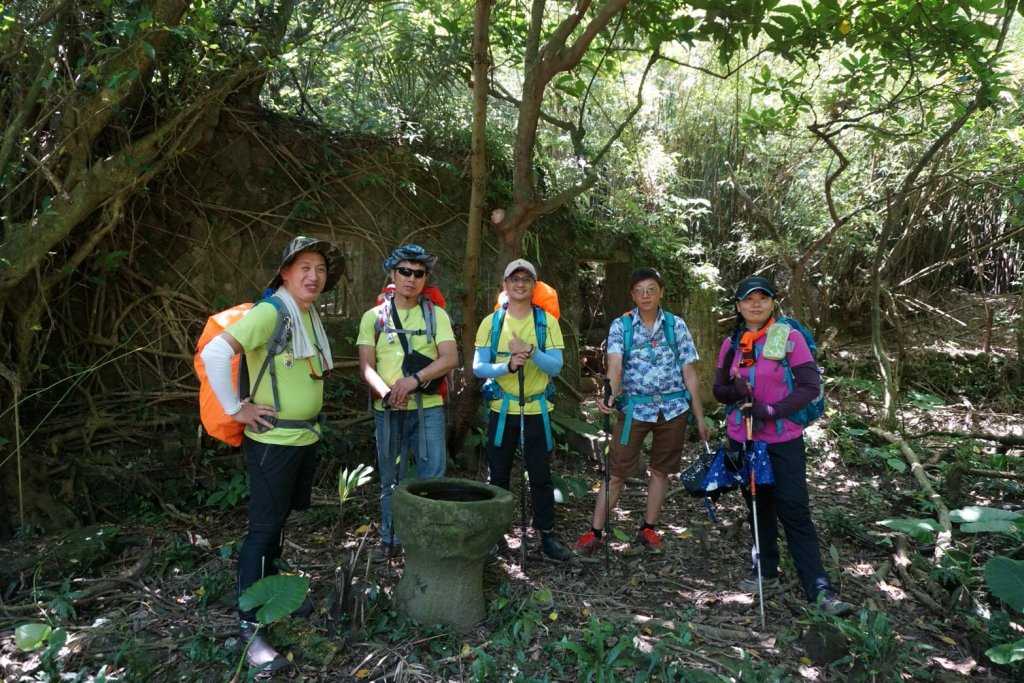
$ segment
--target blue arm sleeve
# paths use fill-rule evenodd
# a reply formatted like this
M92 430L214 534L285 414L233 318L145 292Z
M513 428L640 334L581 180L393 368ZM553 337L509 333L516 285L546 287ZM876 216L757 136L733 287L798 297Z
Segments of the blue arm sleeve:
M478 378L488 379L502 376L508 374L507 363L490 363L490 349L487 347L477 347L474 354L473 369L474 376Z
M534 354L531 359L543 373L550 377L554 377L558 375L562 369L563 361L562 351L559 349L552 349L542 352L538 349Z

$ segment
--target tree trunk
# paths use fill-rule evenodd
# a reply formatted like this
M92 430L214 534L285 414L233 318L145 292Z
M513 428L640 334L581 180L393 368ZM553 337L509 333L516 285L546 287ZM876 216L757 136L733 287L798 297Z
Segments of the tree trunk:
M489 28L490 0L477 0L474 21L472 56L473 86L473 108L471 170L472 182L466 241L463 277L462 310L463 325L461 338L463 355L463 373L465 384L457 403L455 413L455 427L449 452L458 453L477 416L477 406L480 399L479 388L472 371L476 332L478 325L477 305L481 246L482 220L485 206L488 177L486 153L486 131L489 71Z

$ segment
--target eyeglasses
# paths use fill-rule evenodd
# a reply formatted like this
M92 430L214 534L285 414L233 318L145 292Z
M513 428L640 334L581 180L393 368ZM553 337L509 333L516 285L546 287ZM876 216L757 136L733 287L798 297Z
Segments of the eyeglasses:
M532 276L510 276L505 280L513 284L529 284L535 281Z
M659 290L658 288L648 288L644 289L640 288L636 288L631 291L636 296L640 297L649 296L654 296L658 294Z
M416 279L423 279L429 271L421 269L413 269L405 267L396 267L395 270L401 275L405 277L413 277Z

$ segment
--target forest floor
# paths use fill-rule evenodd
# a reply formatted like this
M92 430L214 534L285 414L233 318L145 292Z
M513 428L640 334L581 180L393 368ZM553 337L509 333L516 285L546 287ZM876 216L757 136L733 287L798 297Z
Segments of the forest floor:
M717 502L718 524L711 523L701 500L689 497L674 476L659 522L665 548L657 555L636 552L626 541L614 540L592 557L559 564L544 562L533 534L528 535L526 566L520 566L518 492L509 552L483 570L489 617L477 630L464 634L404 621L390 598L403 573L403 559L377 565L366 561L376 533L368 527L378 517L375 484L358 488L340 516L333 482L319 481L313 508L289 518L284 558L310 580L316 612L305 619L288 618L271 626L269 637L294 663L274 680L329 681L830 680L1020 680L1021 668L993 665L983 652L1001 640L983 617L1001 607L980 590L979 570L987 556L1020 552L991 535L958 536L940 573L930 543L921 543L877 523L883 519L934 517L934 510L909 469L898 464L899 452L868 430L880 417L872 383L838 380L829 390L831 413L808 430L808 480L824 562L843 597L858 609L846 619L826 618L805 602L784 547L781 587L766 595L762 629L757 597L735 588L750 566L750 540L741 496L733 491ZM74 680L230 681L238 664L233 569L245 527L244 503L222 510L207 506L189 514L168 506L149 520L117 523L117 552L96 568L64 581L48 578L44 568L22 579L27 588L4 587L0 613L0 681ZM1024 437L1024 416L970 400L942 401L920 391L902 413L904 435L938 431ZM557 531L567 544L588 528L600 475L593 457L558 454L553 469L563 480L584 484L584 496L571 495L557 507ZM943 483L942 464L970 452L993 469L1022 450L982 441L960 445L939 434L912 441L936 487ZM962 504L1024 509L1024 495L1018 481L966 476L956 491L939 490ZM69 636L66 645L25 652L15 647L14 627L30 621L62 626ZM613 515L613 526L632 536L644 512L645 481L630 481ZM58 543L46 538L10 542L0 547L0 562L25 553L44 558ZM862 358L865 350L847 347L833 352ZM692 443L684 450L684 463L700 454ZM482 481L484 471L449 473Z

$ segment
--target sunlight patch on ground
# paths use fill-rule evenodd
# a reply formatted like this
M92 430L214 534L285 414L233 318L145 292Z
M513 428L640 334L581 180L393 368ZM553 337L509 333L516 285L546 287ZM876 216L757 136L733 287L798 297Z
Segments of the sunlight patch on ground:
M854 566L854 567L850 572L852 576L864 577L873 576L876 572L875 568L870 564L865 563L861 563Z
M665 533L684 540L692 538L693 535L688 526L673 524L664 524Z
M908 599L908 594L901 588L883 581L875 583L878 590L894 601L903 601Z
M821 673L818 667L804 665L800 665L798 668L799 675L803 680L814 681L821 680Z
M956 662L950 659L942 657L930 657L929 660L946 670L951 671L964 676L970 675L977 667L977 662L972 658L968 658L960 662Z
M727 592L719 595L720 602L727 604L749 605L753 605L755 599L752 593L731 593Z
M864 486L864 482L851 477L839 476L823 471L826 468L818 467L816 472L819 476L813 486L814 489L821 491L834 491L853 492ZM877 489L877 485L871 488Z

